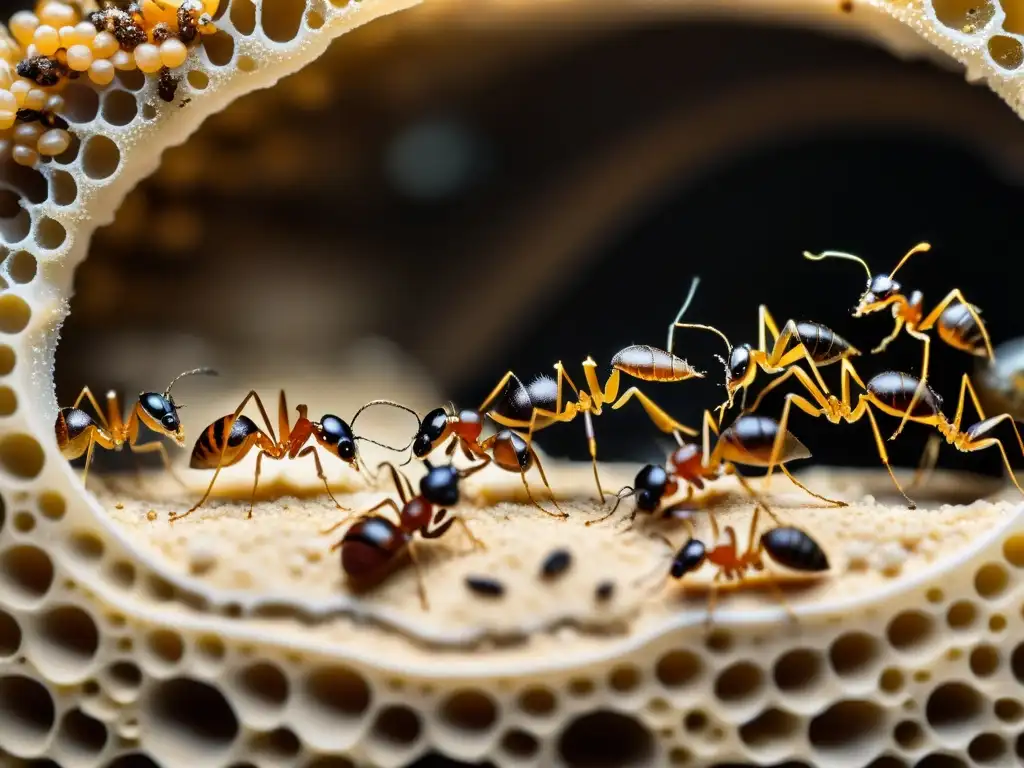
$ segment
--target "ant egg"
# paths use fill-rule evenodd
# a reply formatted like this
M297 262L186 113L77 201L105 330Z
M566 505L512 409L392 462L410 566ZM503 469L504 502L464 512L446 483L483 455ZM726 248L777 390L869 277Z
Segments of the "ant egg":
M110 61L117 70L129 71L136 69L136 62L134 56L126 51L122 50L118 50L110 57Z
M42 25L35 30L32 41L40 55L51 56L55 54L60 46L61 42L58 30L51 26L47 25Z
M188 53L186 46L179 40L175 38L169 38L160 45L160 57L162 65L173 69L182 65L186 60Z
M139 69L146 73L154 73L158 71L162 68L163 64L161 60L160 50L157 46L150 43L143 43L136 47L134 54L135 62Z
M47 94L44 90L37 88L32 88L26 95L23 105L24 108L28 109L39 110L43 108L47 99Z
M10 128L14 125L16 118L16 113L17 112L5 109L1 109L0 112L0 130L5 130Z
M18 108L17 100L13 94L8 90L0 90L0 110L14 112L16 112Z
M45 109L51 112L58 113L63 111L65 106L65 101L63 97L58 95L50 95L47 100L44 106Z
M114 64L109 59L97 59L92 62L89 68L88 72L90 80L98 85L109 85L113 80L116 72Z
M40 20L35 14L28 11L19 11L12 15L8 23L8 28L15 39L20 45L25 46L32 42L35 31L40 25Z
M39 154L46 156L54 156L59 155L65 151L70 145L71 141L71 137L69 133L62 129L51 129L43 134L38 140L37 147Z
M13 137L15 142L27 146L34 146L44 130L42 126L37 122L21 122L14 128Z
M19 144L15 144L12 151L12 159L19 165L31 167L37 164L39 157L38 153L30 147Z
M15 96L19 108L22 107L29 91L33 88L33 84L29 80L20 79L11 84L8 90Z
M106 59L111 57L119 51L119 43L112 33L105 31L97 33L93 39L91 45L92 52L95 57L102 59Z
M52 0L39 9L38 16L41 23L58 28L69 25L73 25L78 21L76 12L71 6L56 0Z
M88 71L93 61L93 53L87 45L77 44L67 50L67 63L70 69L80 72Z

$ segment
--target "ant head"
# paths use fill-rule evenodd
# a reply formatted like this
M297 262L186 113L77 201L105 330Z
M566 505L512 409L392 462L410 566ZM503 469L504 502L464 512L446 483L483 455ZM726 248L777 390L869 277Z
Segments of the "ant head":
M668 485L669 478L666 469L659 465L649 464L642 468L634 480L635 494L637 498L637 508L646 512L653 512L659 505Z
M726 374L726 387L729 398L731 404L735 394L741 387L749 385L756 371L752 359L752 348L750 344L744 343L733 348L730 352L728 360L725 364Z
M449 415L444 408L438 408L425 415L413 440L412 452L418 458L423 458L431 453L442 440L447 436L449 429Z
M420 481L420 492L423 497L432 504L442 507L451 507L457 505L460 497L458 484L461 478L459 473L452 465L433 466L428 463L428 472Z
M181 425L177 407L170 395L151 392L140 393L137 412L141 420L148 428L161 435L174 439L179 446L184 447L185 443L185 435Z
M685 575L699 569L706 560L706 548L703 542L696 539L690 539L680 549L673 560L670 571L672 578L679 579Z
M350 426L345 421L338 417L330 414L325 414L318 423L315 435L318 443L331 453L350 464L354 464L357 456L356 438Z
M877 274L870 279L854 313L855 316L860 316L881 310L890 304L902 291L902 285L886 274Z

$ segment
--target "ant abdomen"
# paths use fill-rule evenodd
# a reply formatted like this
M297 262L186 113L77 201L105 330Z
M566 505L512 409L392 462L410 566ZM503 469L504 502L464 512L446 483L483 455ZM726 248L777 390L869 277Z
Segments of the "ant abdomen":
M644 381L665 382L676 382L704 375L696 370L685 360L664 350L648 345L631 345L621 350L612 358L611 366L633 377Z
M937 325L937 333L945 343L954 348L980 356L987 356L987 349L983 332L969 308L962 302L956 302L947 307L940 315Z
M248 442L255 442L262 433L254 422L245 415L239 415L235 420L225 442L225 433L232 418L231 414L213 422L198 438L193 448L189 467L195 469L212 469L230 466L241 460L249 450Z
M772 559L785 567L804 572L818 572L828 570L829 564L827 557L818 543L802 530L792 527L778 527L763 533L761 540L764 549Z
M78 457L81 453L79 446L75 444L76 439L84 435L90 427L97 426L95 420L86 412L77 408L59 410L55 424L55 434L62 453L65 458L73 459Z
M342 568L347 575L357 580L371 579L385 571L394 561L394 554L408 543L409 536L385 518L377 516L370 516L357 521L346 531L340 548Z
M531 468L533 463L533 453L523 437L508 429L504 429L495 434L492 450L493 462L506 471L525 472Z
M883 404L902 415L908 409L915 392L921 383L919 379L899 371L886 371L875 376L867 382L866 390ZM926 417L937 415L941 410L942 398L926 384L910 416Z
M549 375L540 374L528 385L523 385L519 379L513 376L509 379L507 387L492 409L493 414L515 422L528 423L533 415L534 409L555 410L557 403L557 381Z
M740 417L722 432L715 450L720 452L720 457L729 462L751 466L766 466L770 463L772 451L779 429L778 421L765 416L748 414ZM783 438L782 449L777 459L777 464L811 457L810 451L797 437L787 430Z
M828 365L853 354L857 354L857 350L846 340L825 325L808 321L796 322L796 330L800 342L807 350L813 361L819 365Z

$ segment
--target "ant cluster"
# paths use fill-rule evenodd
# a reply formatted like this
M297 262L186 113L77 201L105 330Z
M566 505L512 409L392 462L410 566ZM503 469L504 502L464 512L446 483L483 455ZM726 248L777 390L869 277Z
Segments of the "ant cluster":
M67 121L58 115L66 107L61 93L69 82L84 76L101 88L112 83L117 71L137 70L157 76L156 92L163 101L173 102L181 79L175 72L183 66L199 36L217 31L211 20L219 8L219 0L139 0L130 3L117 0L40 0L33 11L14 12L0 38L0 132L13 160L21 165L34 166L41 156L60 156L72 143Z
M349 526L331 549L339 550L342 569L353 586L375 585L407 557L413 563L422 605L428 604L417 553L418 539L438 539L456 524L476 549L484 547L458 513L461 481L490 465L519 474L531 505L559 521L569 516L558 504L533 443L536 431L582 418L599 499L606 500L599 473L594 418L636 400L659 431L672 435L679 444L663 465L649 464L640 470L633 483L617 492L612 510L584 524L589 527L613 516L624 499L634 499L629 526L639 513L660 518L683 518L691 536L677 549L664 576L680 579L709 563L716 569L711 589L721 580L742 580L751 572L765 570L766 558L787 569L814 575L829 570L828 555L809 533L779 520L764 498L776 467L797 487L814 498L841 507L847 502L822 496L798 481L785 465L810 456L809 450L788 428L793 409L834 424L869 419L880 460L909 507L915 506L893 473L875 412L900 419L893 441L909 421L935 428L928 454L933 465L941 438L964 453L997 446L1014 485L1023 494L995 428L1006 422L1011 426L1023 455L1024 440L1009 413L986 418L969 377L964 374L954 419L942 414L942 400L927 382L932 329L945 344L991 361L995 355L978 310L956 289L926 314L921 292L906 293L894 277L911 256L930 249L926 242L912 248L889 274L873 274L861 258L837 251L803 255L810 260L845 259L862 264L869 280L854 312L855 318L890 309L895 328L871 353L880 353L903 332L923 343L921 377L897 371L884 371L865 382L851 360L862 353L824 324L789 320L780 327L763 304L759 309L758 343L735 346L713 326L682 322L700 281L695 278L683 306L669 327L666 346L630 345L611 358L611 371L602 383L593 358L582 362L584 387L578 387L560 361L553 376L539 376L527 384L509 370L475 410L445 406L420 416L410 408L390 400L374 400L360 408L349 422L330 414L310 421L306 404L297 406L298 417L292 425L284 391L279 394L278 437L258 393L250 391L233 412L204 428L192 450L190 467L215 470L206 492L194 506L171 520L187 517L206 503L221 470L257 451L249 518L252 512L263 459L280 460L310 457L330 499L346 514L329 489L317 447L375 479L387 469L399 500L388 498L360 515L348 515L322 533ZM159 452L169 470L168 456L161 442L140 443L140 424L182 446L185 438L170 387L183 376L214 373L204 367L178 375L162 394L146 391L124 419L115 392L107 393L106 414L88 388L58 414L55 430L60 450L69 460L86 455L84 482L95 448ZM700 432L677 421L635 385L620 393L623 375L641 382L678 382L706 376L673 352L676 328L711 331L725 341L725 402L704 413ZM711 506L704 505L711 527L711 541L698 540L692 521L695 492L724 476L733 476L754 503L746 549L740 548L734 528L726 526L722 536ZM378 404L413 414L418 427L406 446L397 448L356 435L352 428L360 412ZM398 467L386 461L370 473L356 447L362 440L421 459L427 470L416 490ZM538 578L551 583L571 568L571 552L557 547L540 565ZM757 412L766 394L793 379L803 390L786 393L778 420ZM494 577L468 575L465 587L482 597L502 598L506 587ZM526 475L536 466L553 510L542 505L532 492ZM832 395L819 369L839 363L841 396ZM766 469L762 490L757 490L739 470L742 465ZM759 371L772 378L748 408L745 399ZM603 581L595 587L595 602L605 603L614 596L615 582ZM966 399L969 395L980 421L962 429ZM262 427L241 412L253 400L262 418ZM740 396L740 414L725 428L723 421ZM757 523L762 509L774 526L759 534ZM447 462L436 467L428 458L441 450ZM79 408L84 398L94 406L96 418ZM465 469L453 465L457 451L470 463ZM493 435L483 436L487 419L498 425ZM380 513L390 508L396 522Z

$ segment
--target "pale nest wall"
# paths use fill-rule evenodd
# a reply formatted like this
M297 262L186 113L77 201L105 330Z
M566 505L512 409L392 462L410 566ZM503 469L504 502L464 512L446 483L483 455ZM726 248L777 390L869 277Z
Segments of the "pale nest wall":
M583 527L593 508L575 502L571 522L557 523L519 506L485 504L518 493L518 478L482 474L466 517L490 548L468 556L455 535L430 549L430 612L420 611L408 570L371 595L351 595L316 530L337 514L331 506L285 498L262 504L251 522L238 504L222 503L175 527L150 516L146 497L120 504L88 495L53 443L52 358L76 263L84 257L92 229L108 220L127 189L157 166L162 148L183 141L202 119L245 91L266 86L320 54L333 36L407 4L231 0L215 21L220 32L192 53L178 97L192 99L185 109L156 99L154 79L126 72L105 89L76 84L67 106L75 140L68 152L33 168L4 164L0 180L21 205L0 229L4 247L0 361L0 749L5 760L47 758L60 765L404 765L431 751L501 765L700 765L729 760L765 765L791 760L818 766L1013 764L1024 752L1024 612L1024 509L1001 501L908 512L866 499L858 478L816 478L820 489L863 500L845 511L799 508L800 497L780 493L780 512L820 533L835 573L790 595L800 623L792 628L769 592L728 596L717 613L717 630L705 634L701 580L691 601L675 586L653 599L644 578L665 552L656 541L609 526ZM901 1L891 11L989 81L1019 110L1014 20L997 6L935 1L934 6ZM866 32L906 49L908 38L873 6L854 1L852 14L831 1L779 4L783 12ZM540 561L556 544L572 551L574 564L562 579L544 583L537 574ZM468 595L462 580L473 573L497 573L508 592L498 599ZM557 487L589 493L589 468L553 467ZM748 510L726 495L720 515L743 530ZM353 506L365 504L368 492L339 475ZM630 478L630 470L607 468L608 485ZM288 480L303 488L309 479L289 470ZM583 12L585 7L563 3L558 11Z

